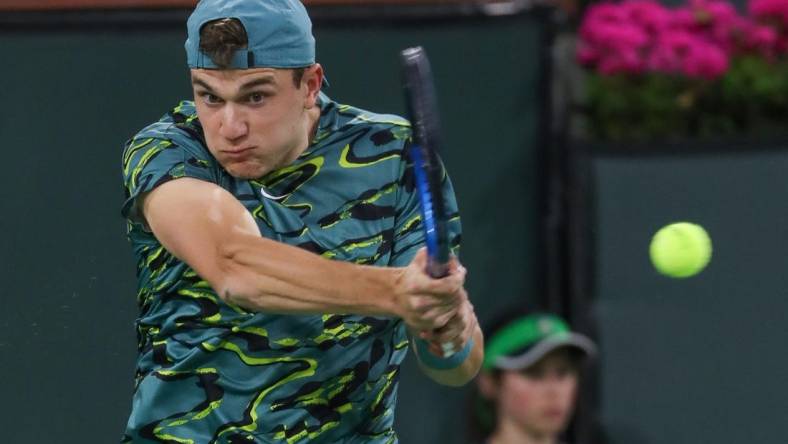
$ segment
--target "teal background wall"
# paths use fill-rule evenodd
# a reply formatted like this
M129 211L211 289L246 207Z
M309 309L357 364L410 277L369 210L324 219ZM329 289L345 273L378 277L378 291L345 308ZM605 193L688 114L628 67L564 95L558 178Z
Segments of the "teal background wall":
M0 137L6 162L0 181L3 205L0 217L3 295L0 299L0 388L5 400L0 406L3 443L52 443L115 442L120 438L130 406L135 348L133 322L136 315L134 266L119 211L122 200L120 158L123 141L190 94L182 47L182 25L163 26L140 23L140 27L99 25L85 31L34 28L0 31L0 42L6 63L0 73ZM538 89L540 22L530 15L506 18L437 20L417 25L404 22L330 21L316 24L319 61L323 63L333 86L326 92L336 100L382 112L403 112L396 52L407 46L419 43L428 49L437 79L445 136L445 160L455 184L465 227L462 258L469 269L468 288L481 319L490 318L499 307L536 302L539 298L538 221ZM427 444L462 442L467 390L443 389L428 382L409 359L403 371L397 424L403 443Z
M134 266L119 211L122 195L119 161L123 142L136 129L158 116L188 91L174 33L51 33L0 34L0 44L12 61L0 73L3 86L0 90L0 138L7 162L0 180L3 204L0 216L3 294L0 300L0 389L5 395L0 422L4 443L44 443L119 442L130 405L136 342L133 323L136 314Z
M609 443L621 444L786 442L785 420L788 409L788 360L785 353L788 274L785 267L788 248L788 209L784 198L788 193L788 145L784 143L724 142L717 146L688 145L671 153L637 154L637 146L614 153L591 154L591 166L594 209L589 227L594 246L595 283L589 312L594 318L602 352L599 358L600 400L598 413ZM649 263L648 248L652 234L667 223L686 220L701 224L708 230L715 248L709 268L693 278L682 280L670 279L658 274Z

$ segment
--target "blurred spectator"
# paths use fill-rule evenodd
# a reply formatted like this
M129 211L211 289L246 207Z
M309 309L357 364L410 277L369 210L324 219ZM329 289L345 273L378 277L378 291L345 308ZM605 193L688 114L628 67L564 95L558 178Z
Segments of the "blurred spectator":
M596 347L588 337L572 332L562 318L547 314L531 314L514 318L510 316L484 333L488 339L485 349L485 357L481 372L477 378L477 398L474 405L476 422L474 433L477 441L486 444L557 444L573 413L577 394L581 364L586 358L595 354Z

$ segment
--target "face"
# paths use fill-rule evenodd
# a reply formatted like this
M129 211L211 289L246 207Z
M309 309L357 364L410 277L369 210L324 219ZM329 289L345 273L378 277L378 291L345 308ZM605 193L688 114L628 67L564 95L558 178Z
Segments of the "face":
M497 393L497 409L499 420L512 422L527 433L542 436L555 436L564 430L572 413L576 397L578 377L576 365L568 349L560 349L550 353L530 367L522 371L504 371L499 382Z
M208 148L221 165L234 177L245 179L255 179L294 161L308 145L319 111L315 105L322 77L322 70L318 64L307 68L300 86L296 86L293 80L292 70L265 68L241 70L192 70L191 75L197 114L203 127Z

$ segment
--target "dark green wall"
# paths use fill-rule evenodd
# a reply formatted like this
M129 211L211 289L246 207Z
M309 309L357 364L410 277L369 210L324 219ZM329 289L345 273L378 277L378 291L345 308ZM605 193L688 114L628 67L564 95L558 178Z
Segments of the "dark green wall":
M133 326L135 314L134 265L124 235L124 224L118 213L122 195L119 161L123 140L147 121L155 118L187 91L182 63L175 57L180 39L168 32L148 35L50 33L0 35L0 44L10 59L1 71L0 139L7 163L0 180L3 202L0 225L3 235L1 278L3 285L0 314L0 389L4 394L0 424L4 443L39 443L118 442L130 405L136 341Z
M5 172L0 177L3 207L0 217L3 295L0 299L0 390L5 397L0 410L2 443L49 443L114 442L119 439L130 407L135 346L133 322L136 315L134 267L119 213L122 196L119 158L124 140L189 94L180 26L144 32L141 27L85 32L51 30L0 32L0 45L5 63L0 73L0 138L6 158ZM533 17L429 22L418 26L402 23L366 25L335 21L317 25L318 56L333 83L327 94L337 100L378 111L400 113L403 109L397 64L397 50L412 44L423 44L431 56L438 84L445 137L445 158L456 187L464 224L463 260L470 270L468 287L481 318L490 317L497 307L536 299L537 162L536 151L539 26ZM460 441L466 391L439 388L427 382L408 362L403 373L398 425L403 443L428 444Z
M775 443L786 442L785 422L788 411L788 359L785 352L788 275L785 262L788 249L788 179L788 144L769 144L761 150L756 142L729 145L726 151L687 146L684 153L701 150L699 154L632 155L612 155L594 155L592 165L595 209L590 227L596 251L593 257L596 283L590 313L595 317L602 351L599 362L600 388L600 416L610 444ZM669 279L655 272L648 259L648 246L653 233L667 223L688 220L707 228L715 247L710 266L699 275L685 280Z

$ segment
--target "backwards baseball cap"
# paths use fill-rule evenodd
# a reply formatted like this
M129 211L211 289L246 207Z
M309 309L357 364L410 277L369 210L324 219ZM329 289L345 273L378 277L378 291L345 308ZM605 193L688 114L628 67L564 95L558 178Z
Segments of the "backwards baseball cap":
M238 69L261 68L299 68L309 66L315 63L315 40L312 34L312 24L305 8L300 0L200 0L187 22L188 36L185 46L189 68L214 69L218 68L207 54L200 51L200 31L205 24L217 20L228 18L238 19L244 27L248 36L248 47L235 53L229 68Z
M557 316L546 314L533 314L516 319L503 327L490 338L485 347L485 354L483 365L484 370L498 369L509 370L521 370L530 366L550 352L561 347L568 347L577 350L586 356L593 356L596 352L596 348L592 341L585 336L571 332L567 324Z

